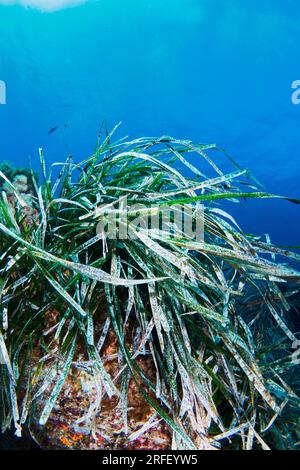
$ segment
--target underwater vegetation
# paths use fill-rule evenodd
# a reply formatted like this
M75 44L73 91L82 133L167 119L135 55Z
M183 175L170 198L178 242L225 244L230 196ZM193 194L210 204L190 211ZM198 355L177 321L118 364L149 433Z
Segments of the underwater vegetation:
M27 222L30 222L34 216L37 216L34 201L34 189L32 175L36 181L38 176L30 170L23 168L15 168L8 162L3 161L0 165L0 173L2 176L0 183L0 189L2 192L4 199L6 198L10 210L14 211L18 197L19 195L22 201L23 212L27 212Z
M6 195L8 195L15 199L14 188L16 189L18 194L22 194L24 198L30 200L30 206L34 207L33 198L31 202L31 196L33 196L35 192L33 180L38 181L38 174L30 169L26 168L17 168L13 166L10 162L6 161L2 161L0 164L0 172L2 173L2 177L0 179L0 188L1 192L5 191ZM13 199L11 202L12 208L15 205Z
M293 302L298 295L300 274L296 267L300 256L286 248L274 246L267 238L244 233L222 204L229 201L281 197L257 190L249 172L232 162L232 171L224 174L219 163L227 157L216 145L197 144L168 137L112 141L113 132L100 139L93 155L78 164L67 158L57 179L48 171L41 151L42 182L40 186L31 172L21 179L2 168L0 175L3 181L0 205L0 286L1 420L2 432L13 427L17 435L28 431L43 448L151 448L196 449L299 449L299 365L297 332L299 324ZM119 236L122 226L121 218L107 237L101 229L117 211L134 219L142 213L152 215L159 212L161 205L174 208L168 232L146 224L131 225L130 236ZM200 207L204 233L201 240L176 230L176 209L186 203L191 209L190 216L195 227ZM26 211L25 193L30 193L31 212ZM193 166L190 157L197 158L197 167Z

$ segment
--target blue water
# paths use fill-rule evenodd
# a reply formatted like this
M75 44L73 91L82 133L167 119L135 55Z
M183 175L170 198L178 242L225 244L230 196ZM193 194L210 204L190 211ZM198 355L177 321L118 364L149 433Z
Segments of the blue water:
M61 161L71 152L77 161L90 154L93 149L101 121L105 118L110 128L118 121L124 122L118 135L138 136L167 134L202 142L215 142L226 149L243 166L249 167L269 191L300 198L300 105L291 104L292 82L300 78L300 1L295 0L104 0L85 2L79 6L48 13L15 5L4 6L0 0L0 77L7 85L7 105L0 105L0 160L8 159L19 165L27 165L30 157L33 166L38 167L38 147L43 147L48 162ZM246 232L269 233L276 243L299 244L300 207L281 201L243 202L239 208L232 204L231 209ZM48 129L60 125L56 132L48 136Z

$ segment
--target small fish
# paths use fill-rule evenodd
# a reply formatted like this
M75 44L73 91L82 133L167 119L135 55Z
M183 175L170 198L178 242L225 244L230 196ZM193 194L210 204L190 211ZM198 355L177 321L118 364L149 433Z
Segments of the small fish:
M57 124L56 126L55 126L48 131L48 133L49 135L56 131L59 127ZM66 122L64 125L65 129L67 126Z
M48 133L49 135L56 131L59 127L60 126L56 126L52 128L48 131Z

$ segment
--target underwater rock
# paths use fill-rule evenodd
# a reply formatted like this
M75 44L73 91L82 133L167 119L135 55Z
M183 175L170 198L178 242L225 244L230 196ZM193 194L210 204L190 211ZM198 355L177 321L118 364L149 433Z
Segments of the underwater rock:
M141 391L145 386L140 376L136 377L136 383L131 375L126 382L120 383L119 379L126 366L120 360L118 341L114 332L109 330L103 345L100 356L105 370L116 385L116 394L111 397L105 392L101 375L93 362L88 358L83 344L79 341L66 379L51 413L45 423L45 406L50 397L54 382L59 383L59 375L63 368L63 362L59 358L59 345L52 332L59 320L59 313L56 309L45 312L45 337L49 336L47 350L52 352L43 357L40 348L34 348L30 370L34 378L32 382L33 394L37 391L34 408L30 418L29 431L31 436L42 449L89 450L168 450L172 448L173 432L143 396ZM146 353L136 358L137 365L151 383L156 383L156 369L151 355ZM194 441L199 450L217 450L211 444L211 440L203 436L194 436ZM95 326L95 335L99 341L107 315L103 311ZM130 349L130 338L133 332L132 327L128 325L126 345ZM151 398L155 400L155 393L151 393Z
M34 195L32 190L29 184L28 177L23 174L18 174L11 181L12 185L6 182L3 185L2 189L6 194L7 200L11 208L15 214L15 212L18 201L22 203L22 214L26 215L25 220L27 224L31 224L33 220L38 214L34 200ZM19 198L17 197L16 193L18 194Z
M100 377L91 366L91 362L86 360L82 352L78 351L76 359L72 364L62 390L49 418L45 424L41 424L41 414L50 395L49 387L36 399L34 412L31 419L30 430L31 435L42 449L76 449L87 450L104 449L108 450L119 449L144 449L163 450L171 448L172 434L165 422L158 417L154 409L145 401L133 379L129 379L126 391L127 401L127 414L123 405L124 396L114 396L110 398L103 391ZM117 345L117 339L113 334L109 333L102 351L101 357L106 370L111 376L116 378L120 369L118 362ZM55 356L49 358L35 384L38 388L44 384L60 370L60 364L55 362ZM151 380L155 380L154 365L151 359L146 356L138 359L138 365ZM40 354L36 352L36 362L32 370L37 371Z

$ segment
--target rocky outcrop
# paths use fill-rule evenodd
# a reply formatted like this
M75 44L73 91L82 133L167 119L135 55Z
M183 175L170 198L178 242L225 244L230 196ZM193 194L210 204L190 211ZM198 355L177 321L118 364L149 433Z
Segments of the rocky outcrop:
M10 182L4 181L3 182L2 186L0 186L1 190L5 192L7 200L14 213L18 202L19 202L22 208L22 213L26 216L25 220L27 224L31 224L33 220L36 216L38 212L36 208L34 192L33 188L32 179L29 175L28 171L24 169L22 173L6 164L4 168L0 169L5 175Z

